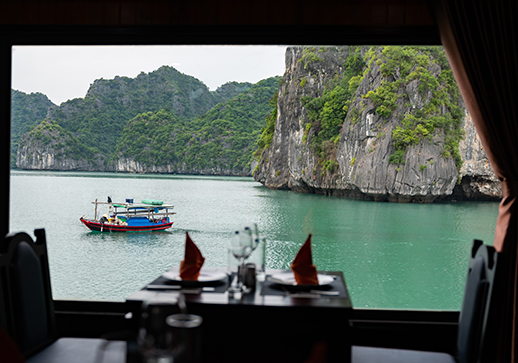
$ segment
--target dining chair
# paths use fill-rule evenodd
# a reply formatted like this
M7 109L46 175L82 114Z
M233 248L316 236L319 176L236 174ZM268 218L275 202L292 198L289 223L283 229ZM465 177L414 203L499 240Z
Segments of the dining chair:
M492 246L485 245L479 240L474 240L469 261L467 278L459 320L457 339L457 354L453 356L447 353L360 346L352 346L351 363L396 363L416 362L425 363L463 363L486 362L492 361L491 357L494 321L492 317L497 306L494 291L498 254Z
M126 341L107 341L103 339L66 337L58 339L57 334L49 271L45 231L44 229L35 229L36 242L25 232L9 234L0 242L0 298L2 302L2 308L0 312L0 326L14 339L28 363L59 362L106 362L117 363L126 361Z

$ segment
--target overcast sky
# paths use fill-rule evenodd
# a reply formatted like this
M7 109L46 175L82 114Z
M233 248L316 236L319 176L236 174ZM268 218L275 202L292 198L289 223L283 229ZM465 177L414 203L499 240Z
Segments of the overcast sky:
M15 46L12 50L12 88L26 93L39 92L45 94L53 102L58 105L70 99L84 97L90 85L98 78L112 79L116 76L136 77L140 72L148 73L164 65L172 66L182 73L193 76L206 84L211 91L229 81L248 82L255 83L270 76L283 75L285 68L284 58L286 46L118 46Z

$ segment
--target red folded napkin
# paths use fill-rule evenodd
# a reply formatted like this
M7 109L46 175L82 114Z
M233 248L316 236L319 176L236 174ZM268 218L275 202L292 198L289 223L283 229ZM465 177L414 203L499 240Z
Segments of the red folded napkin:
M291 268L293 272L298 285L318 285L318 280L316 267L312 262L311 239L311 234L309 234L307 239L303 246L300 249L291 265Z
M191 239L187 231L186 234L185 252L184 259L180 265L180 277L184 280L197 280L205 259L198 248Z

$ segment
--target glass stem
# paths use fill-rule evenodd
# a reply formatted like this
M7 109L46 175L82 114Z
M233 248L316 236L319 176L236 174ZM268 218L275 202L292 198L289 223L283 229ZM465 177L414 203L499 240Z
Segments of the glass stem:
M244 262L244 258L241 258L239 262L238 275L237 273L238 281L238 287L237 285L238 291L242 291L243 290L244 274L245 265Z

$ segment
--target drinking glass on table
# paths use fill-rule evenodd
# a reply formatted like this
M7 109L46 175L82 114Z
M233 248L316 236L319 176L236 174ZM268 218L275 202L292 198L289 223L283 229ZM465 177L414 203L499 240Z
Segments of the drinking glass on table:
M139 324L139 329L137 339L140 354L144 363L173 363L173 348L171 331L166 322L166 317L173 314L177 314L181 312L181 304L176 300L172 298L168 301L148 301L143 304Z
M259 233L258 227L256 223L251 223L249 226L253 242L252 246L252 253L247 260L255 265L256 277L258 281L264 281L265 277L265 263L266 243L266 239L260 236Z
M247 230L246 228L240 231L238 230L232 234L230 245L230 251L234 257L238 260L237 282L237 286L230 288L238 292L243 292L243 286L245 267L244 261L251 253L253 249L253 242L251 233L249 227Z
M203 320L200 316L189 314L174 314L166 318L166 324L170 327L172 335L173 350L172 350L174 359L173 363L199 363L201 359L201 332L200 327Z

